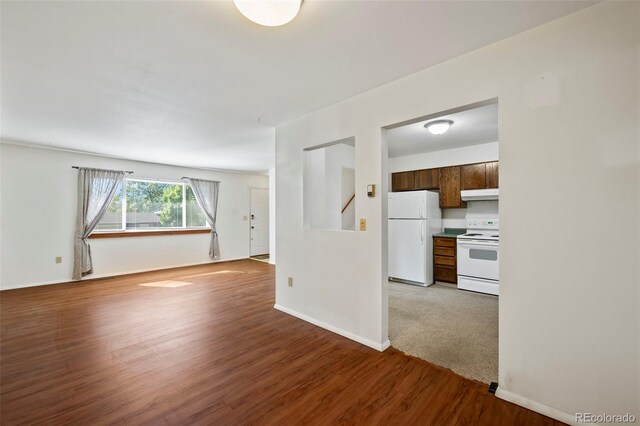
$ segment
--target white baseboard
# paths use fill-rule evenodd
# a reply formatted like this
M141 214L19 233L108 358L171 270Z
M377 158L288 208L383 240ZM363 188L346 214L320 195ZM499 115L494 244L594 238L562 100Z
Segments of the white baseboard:
M121 272L113 274L91 275L87 276L80 280L75 281L71 279L43 282L32 283L21 285L0 288L1 291L40 286L60 284L71 283L80 283L84 281L89 281L95 279L109 278L121 276L146 272L159 271L170 269L193 266L197 266L201 265L234 261L248 259L247 257L242 257L238 258L233 258L221 260L186 264L182 264L152 268Z
M508 401L536 412L552 418L570 425L577 425L577 423L574 415L569 414L562 411L548 406L513 393L499 387L496 391L496 397Z
M381 344L357 335L348 331L311 317L275 303L274 308L288 314L337 334L382 352L390 346L389 340Z

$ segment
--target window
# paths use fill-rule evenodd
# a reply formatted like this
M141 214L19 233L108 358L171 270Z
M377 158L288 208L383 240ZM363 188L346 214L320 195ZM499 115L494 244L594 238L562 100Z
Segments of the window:
M94 231L107 230L119 230L124 229L122 225L123 221L122 209L123 203L122 184L119 184L116 191L114 198L101 219L95 227Z
M208 226L204 214L200 208L190 185L182 183L163 182L129 179L123 180L124 190L120 184L112 202L96 227L96 231L151 230L186 228L203 228Z

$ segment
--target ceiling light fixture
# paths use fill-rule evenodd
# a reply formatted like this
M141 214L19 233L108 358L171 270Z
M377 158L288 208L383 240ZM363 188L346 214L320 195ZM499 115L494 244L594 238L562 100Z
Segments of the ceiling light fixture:
M298 13L303 0L234 0L234 3L238 10L248 19L260 25L273 27L283 25L294 19Z
M435 135L439 135L443 134L449 130L449 128L455 123L451 120L437 120L425 124L424 127L431 133Z

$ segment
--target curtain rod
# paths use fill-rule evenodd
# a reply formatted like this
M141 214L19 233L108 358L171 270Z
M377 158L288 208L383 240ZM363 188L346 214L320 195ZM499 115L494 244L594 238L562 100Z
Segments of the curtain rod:
M187 176L183 176L179 179L186 179L193 180L191 179L200 180L205 182L209 182L220 183L220 181L218 180L201 179L197 178L191 178Z
M130 174L135 173L132 171L123 171L125 172L123 173ZM79 169L82 167L76 166L72 166L73 169Z
M219 183L220 181L209 180L205 179L196 178L188 177L184 177L184 176L180 179L187 179L191 180L192 179L204 181L213 182L217 182Z

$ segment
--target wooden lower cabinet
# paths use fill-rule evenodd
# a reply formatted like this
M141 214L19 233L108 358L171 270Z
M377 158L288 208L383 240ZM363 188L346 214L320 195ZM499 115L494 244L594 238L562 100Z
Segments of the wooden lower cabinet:
M449 283L457 284L457 261L456 238L442 237L433 237L434 267L434 280Z
M457 284L457 271L455 267L450 267L434 266L434 280L442 282Z

